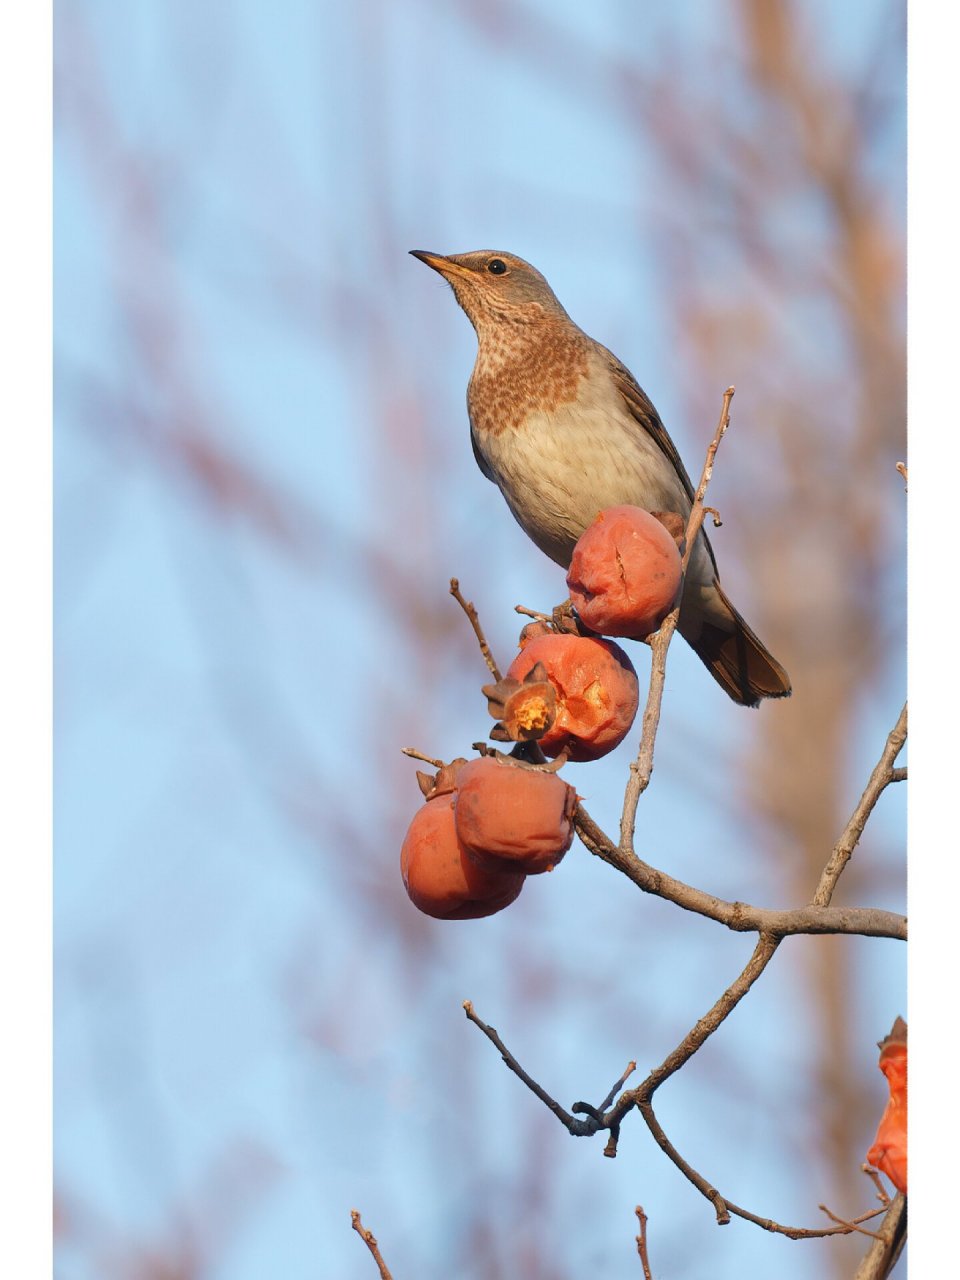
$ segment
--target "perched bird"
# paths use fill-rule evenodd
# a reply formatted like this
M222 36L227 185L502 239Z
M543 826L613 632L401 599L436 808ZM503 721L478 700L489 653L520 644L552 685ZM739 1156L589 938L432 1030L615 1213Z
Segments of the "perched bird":
M650 400L618 358L574 324L539 271L517 256L494 250L445 256L414 249L413 255L444 276L477 333L478 353L466 394L474 454L482 472L499 487L514 517L538 547L565 569L578 539L602 509L622 504L689 515L695 491L676 449ZM690 558L677 628L731 698L741 705L756 706L761 698L790 695L790 679L732 605L720 587L715 558L706 534L701 530Z

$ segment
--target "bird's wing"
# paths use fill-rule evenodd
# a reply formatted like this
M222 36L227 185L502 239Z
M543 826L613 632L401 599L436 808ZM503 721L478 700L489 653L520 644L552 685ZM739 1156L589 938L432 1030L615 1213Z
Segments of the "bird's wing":
M654 406L630 372L613 354L607 351L614 382L633 418L641 428L647 432L674 467L692 505L695 497L695 490L674 443L665 428ZM705 531L701 532L716 573L716 560Z
M691 502L695 499L695 490L681 459L654 406L626 367L611 355L611 369L616 387L622 396L633 418L652 438L674 467Z

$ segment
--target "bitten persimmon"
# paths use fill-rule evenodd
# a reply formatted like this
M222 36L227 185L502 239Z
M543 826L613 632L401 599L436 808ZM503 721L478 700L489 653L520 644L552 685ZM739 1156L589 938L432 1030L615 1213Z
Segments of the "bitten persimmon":
M880 1045L879 1067L886 1077L889 1085L889 1097L872 1146L867 1154L867 1162L885 1174L900 1192L907 1194L907 1027L903 1019L898 1017L890 1034Z
M639 507L623 505L603 510L581 536L574 549L566 578L571 600L585 626L600 634L644 639L657 630L675 604L681 582L681 558L677 543L659 519Z
M576 791L555 774L509 763L487 756L470 762L460 772L454 808L457 836L470 858L481 868L490 872L511 869L530 875L551 870L564 856L573 839L573 816L577 801Z
M489 916L503 909L516 899L523 887L524 875L519 871L508 869L485 870L468 856L457 838L454 815L454 793L444 792L428 800L416 813L407 831L401 850L401 875L410 900L424 913L439 919L469 919Z
M557 695L554 721L538 741L546 756L554 757L566 748L571 761L585 761L600 758L619 745L631 728L638 708L639 686L635 671L626 653L616 643L598 638L548 632L531 635L508 670L507 676L521 681L538 662L542 663Z

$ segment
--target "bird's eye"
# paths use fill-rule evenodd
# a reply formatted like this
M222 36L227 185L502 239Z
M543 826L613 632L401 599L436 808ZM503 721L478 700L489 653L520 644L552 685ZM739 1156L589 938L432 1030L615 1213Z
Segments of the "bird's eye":
M500 275L506 273L507 269L506 263L502 259L494 258L490 260L487 268L489 272L496 275Z

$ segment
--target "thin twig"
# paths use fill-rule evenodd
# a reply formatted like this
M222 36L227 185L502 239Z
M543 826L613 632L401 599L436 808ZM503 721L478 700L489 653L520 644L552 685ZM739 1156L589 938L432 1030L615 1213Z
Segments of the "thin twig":
M587 1136L595 1133L598 1125L593 1120L582 1121L570 1114L545 1091L520 1065L503 1043L495 1029L485 1023L476 1015L471 1000L465 1000L463 1006L467 1018L477 1026L499 1051L504 1062L533 1093L537 1096L571 1133L577 1136Z
M639 1225L639 1233L636 1238L636 1242L645 1280L653 1280L648 1256L646 1230L648 1218L641 1205L637 1205L635 1211Z
M477 611L472 602L468 602L461 593L458 578L451 578L449 588L450 592L460 605L470 622L478 642L483 657L495 681L499 682L501 678L501 673L495 661L480 624Z
M611 1088L603 1101L597 1107L582 1101L575 1102L570 1109L575 1113L587 1114L597 1121L598 1125L603 1122L603 1114L611 1105L615 1097L622 1089L627 1079L636 1069L636 1062L631 1060L624 1072Z
M891 1203L891 1199L882 1182L879 1172L864 1162L861 1166L861 1170L872 1182L877 1192L877 1197L885 1208Z
M516 605L513 610L519 614L529 617L538 621L549 623L552 621L552 615L546 614L526 607L521 605Z
M632 852L637 809L640 797L649 784L653 770L655 741L659 724L665 680L667 652L679 620L680 601L650 639L651 655L651 671L648 695L642 719L641 740L636 760L631 765L631 771L625 792L621 823L620 844L625 851ZM694 546L706 515L703 500L712 475L715 456L730 421L729 408L735 391L731 385L724 393L719 421L714 435L708 447L704 466L688 519L685 534L685 547L681 565L681 580L683 584Z
M821 1204L817 1207L829 1218L834 1222L840 1225L847 1227L851 1232L855 1232L878 1240L882 1240L883 1236L879 1234L865 1229L854 1222L849 1221L836 1214L824 1204ZM871 1212L875 1216L884 1211L878 1209Z
M907 707L905 703L896 724L889 734L879 761L875 767L855 809L823 872L811 902L812 906L823 906L829 903L837 883L859 840L867 821L884 789L893 779L893 769L894 763L907 738Z
M660 1147L675 1165L688 1179L714 1206L718 1226L727 1225L730 1221L730 1214L726 1202L718 1190L710 1185L680 1154L670 1142L655 1116L649 1097L645 1097L638 1105L649 1130Z
M417 749L413 747L405 747L400 749L404 755L430 764L437 768L443 767L444 763L442 760L428 756Z
M870 1220L883 1211L879 1209L873 1209L852 1220L847 1224L826 1228L804 1228L785 1226L771 1219L766 1219L752 1213L728 1200L727 1206L731 1214L760 1227L774 1234L782 1234L793 1240L810 1239L820 1239L840 1235L848 1235L857 1229L859 1223Z
M884 1212L883 1208L871 1210L850 1221L835 1219L838 1225L830 1228L805 1228L786 1225L769 1218L764 1218L749 1211L727 1199L687 1162L671 1144L655 1115L651 1103L647 1100L641 1107L645 1121L658 1144L676 1166L713 1205L717 1216L717 1225L728 1225L732 1215L750 1222L773 1234L780 1234L792 1239L812 1239L838 1235L846 1235L861 1229L859 1224L872 1219Z
M352 1209L351 1214L352 1227L360 1236L367 1246L379 1269L381 1280L392 1280L391 1274L379 1250L378 1243L372 1232L363 1226L359 1211Z
M775 1234L781 1234L792 1239L809 1239L822 1238L834 1235L846 1235L859 1229L859 1224L877 1216L884 1209L874 1209L849 1222L844 1222L832 1228L804 1228L785 1225L771 1219L758 1216L727 1199L687 1162L680 1155L669 1141L653 1111L652 1105L648 1100L640 1106L646 1123L658 1144L676 1166L713 1205L716 1213L718 1225L727 1225L733 1215Z
M605 1111L612 1103L615 1097L622 1089L626 1081L629 1077L636 1069L636 1062L631 1060L623 1074L613 1086L603 1101L600 1105L600 1110Z

